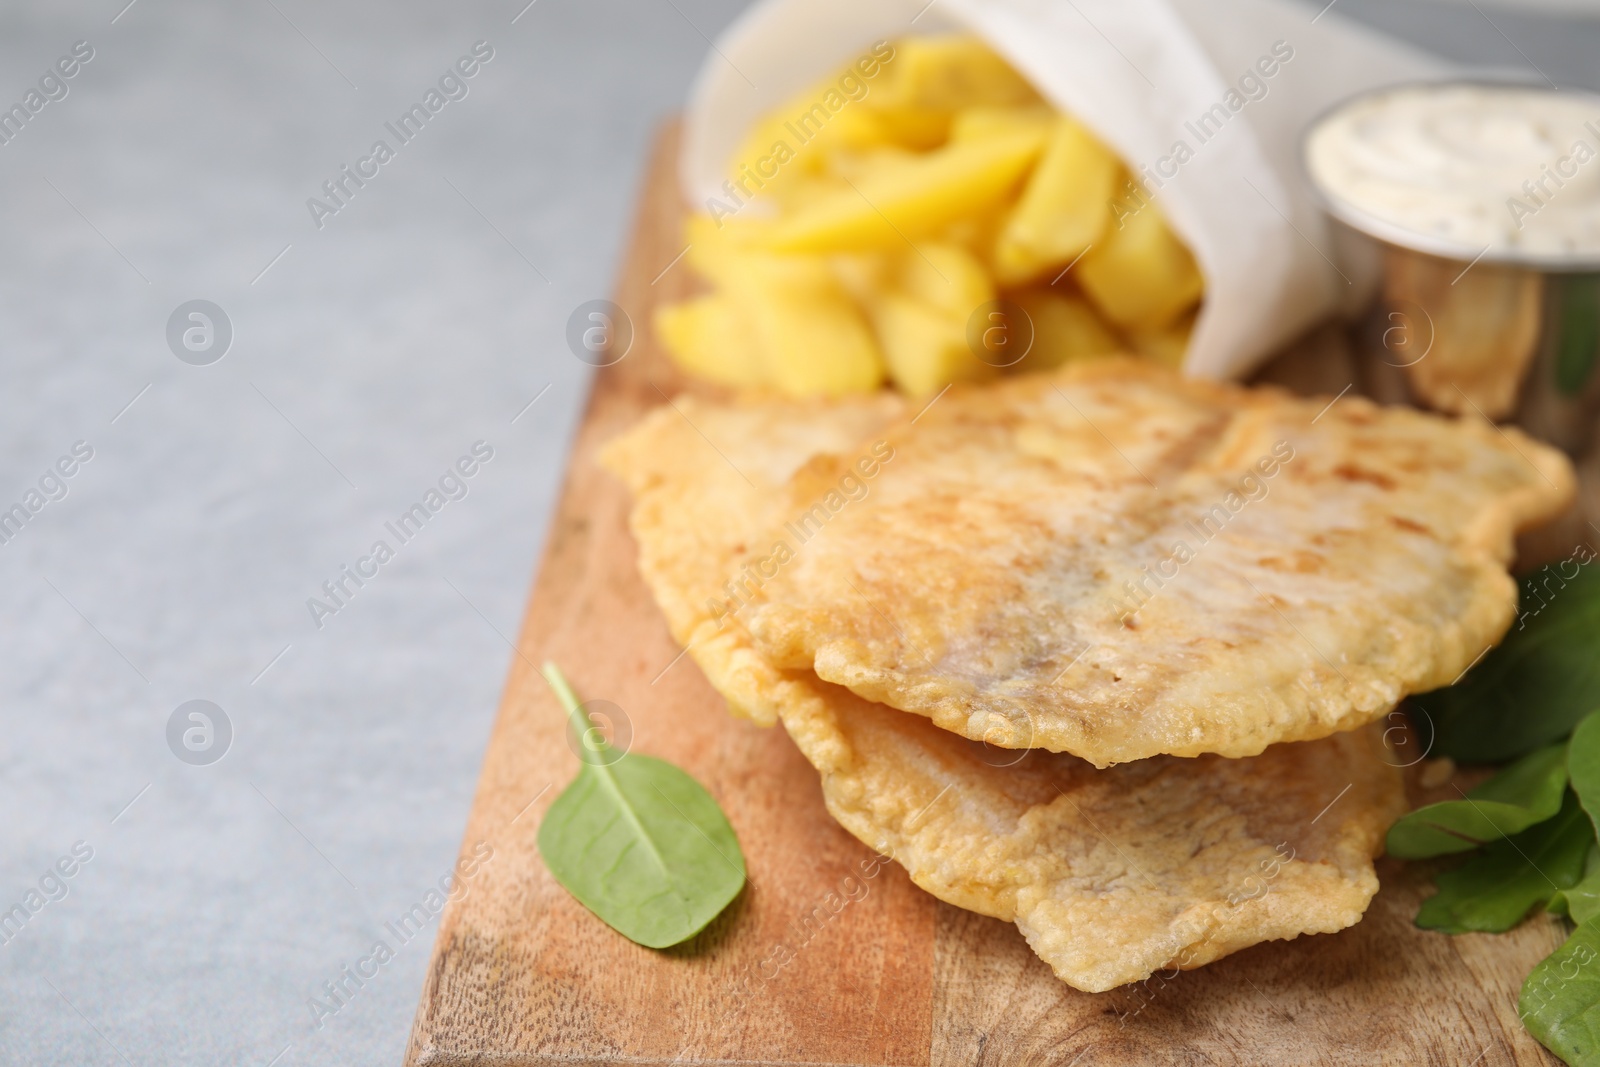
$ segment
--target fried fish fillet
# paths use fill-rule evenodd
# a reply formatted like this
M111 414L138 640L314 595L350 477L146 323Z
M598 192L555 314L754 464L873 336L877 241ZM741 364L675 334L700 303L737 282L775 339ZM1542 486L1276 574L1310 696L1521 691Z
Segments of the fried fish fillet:
M1398 772L1381 758L1382 741L1369 730L1308 743L1277 745L1252 760L1158 758L1101 771L1070 755L996 749L939 729L925 719L862 699L806 670L777 670L753 648L736 604L780 565L763 532L783 522L786 481L823 455L850 456L859 482L869 487L895 459L872 466L872 437L902 411L896 400L875 396L824 407L790 403L716 406L684 398L658 410L608 448L602 459L636 494L631 520L643 572L678 639L733 708L766 724L778 718L819 772L828 809L850 833L904 865L915 882L948 903L1016 923L1037 953L1071 986L1100 992L1167 968L1193 968L1254 943L1343 928L1358 921L1378 885L1371 863L1387 826L1404 808ZM840 490L847 507L866 499L848 486Z
M856 455L817 456L790 479L785 517L766 539L786 542L793 556L736 605L764 657L783 669L808 669L871 700L927 716L946 730L1009 747L1071 752L1101 767L1160 754L1250 756L1277 742L1314 739L1374 721L1408 694L1447 685L1504 634L1518 596L1507 571L1516 531L1559 515L1572 498L1574 478L1566 457L1512 429L1374 405L1362 398L1300 399L1279 391L1185 380L1146 365L1108 361L983 387L956 387L925 411L879 430L886 461L859 503L843 498Z
M844 453L903 413L903 403L894 394L880 393L813 402L746 401L717 406L684 396L658 408L602 451L600 461L627 485L635 498L629 521L640 549L639 564L675 639L704 667L711 661L719 665L712 677L765 678L772 671L751 648L749 635L728 610L761 579L760 564L770 561L770 545L760 540L767 528L781 522L782 486L810 457ZM732 711L768 727L778 722L778 702L756 696L764 687L752 680L727 688L718 684Z
M1246 759L1157 757L1100 771L1072 755L992 748L941 730L927 721L817 681L787 688L780 714L786 729L822 776L825 800L832 816L861 841L904 864L917 884L950 904L1016 923L1035 952L1073 988L1097 993L1171 969L1192 969L1257 943L1343 929L1358 922L1379 885L1372 864L1388 825L1406 809L1398 770L1386 763L1378 724L1317 741L1279 744ZM1337 798L1327 818L1316 816Z

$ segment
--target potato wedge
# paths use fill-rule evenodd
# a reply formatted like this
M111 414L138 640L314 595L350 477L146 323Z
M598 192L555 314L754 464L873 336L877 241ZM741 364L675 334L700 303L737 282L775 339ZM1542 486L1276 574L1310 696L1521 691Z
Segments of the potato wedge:
M995 376L997 370L979 360L966 343L966 324L914 298L898 293L889 293L875 305L873 316L890 377L901 390L914 397L930 396L954 381L986 379Z
M827 80L791 98L761 120L748 133L728 164L728 176L745 199L778 192L804 175L824 174L831 156L837 152L862 151L897 144L894 126L887 117L848 100L837 111L830 110L824 102L830 90L840 100L832 82Z
M1057 114L1045 105L1029 105L1018 107L983 106L963 108L954 115L949 126L949 141L965 141L1017 131L1036 132L1042 131L1049 137L1057 121Z
M925 242L901 256L898 285L904 293L950 318L963 329L968 319L977 308L995 298L995 289L981 262L967 249L953 243Z
M770 250L784 252L841 252L900 248L967 215L980 212L1011 194L1040 153L1045 138L1042 132L1019 131L958 143L906 160L884 160L877 169L862 173L852 188L823 198L775 223L765 242Z
M889 148L919 152L938 147L947 139L953 115L949 109L914 106L870 107L866 98L854 102L838 95L835 80L828 79L791 98L754 125L728 163L728 177L745 200L784 193L798 181L831 172L838 156ZM842 104L831 110L828 103Z
M1102 237L1111 221L1110 206L1121 166L1119 160L1078 121L1062 115L1055 120L1049 140L997 242L993 262L1001 285L1019 284L1064 267Z
M770 191L772 202L777 205L779 217L788 216L808 209L833 197L852 192L849 183L829 173L819 175L801 174Z
M1133 349L1148 360L1176 370L1181 368L1197 315L1197 310L1191 310L1163 327L1152 331L1129 331L1128 339Z
M909 105L905 106L876 107L870 97L862 104L877 118L886 142L917 151L926 151L941 146L948 138L953 115L950 109Z
M1153 203L1123 218L1120 225L1108 226L1101 239L1085 253L1075 269L1074 278L1109 320L1120 326L1147 331L1165 326L1198 302L1204 287L1203 278L1191 253L1170 229Z
M842 152L834 155L829 161L828 176L835 179L840 183L852 183L858 186L880 174L891 171L920 159L923 155L897 146L883 146L858 152ZM848 184L843 184L840 191L848 191Z
M957 245L973 253L993 279L992 269L989 265L997 238L1010 204L1002 201L991 206L989 210L976 214L963 217L936 231L930 238L935 241Z
M906 38L896 43L893 57L884 63L868 98L876 106L905 106L953 109L976 105L1016 105L1039 102L1039 96L1032 86L982 40L966 34Z
M694 298L681 303L660 307L655 314L654 324L658 336L674 360L685 372L716 383L735 388L754 388L764 383L765 375L755 331L736 301L726 294L718 293Z
M847 253L827 257L836 278L850 297L863 308L868 308L893 286L896 265L892 256L882 253Z
M883 383L883 357L867 323L824 257L751 253L741 260L739 272L727 281L726 291L750 320L759 348L765 380L785 394L794 397L840 395L871 390Z
M1026 312L1033 325L1034 339L1032 348L1015 369L1030 371L1051 369L1074 361L1108 356L1127 351L1128 347L1102 318L1089 301L1075 293L1044 287L1019 290L1007 297Z
M729 280L741 272L744 259L760 249L759 236L771 227L770 221L744 217L715 220L702 212L687 217L684 228L684 237L687 247L684 260L693 271L719 288L727 285Z

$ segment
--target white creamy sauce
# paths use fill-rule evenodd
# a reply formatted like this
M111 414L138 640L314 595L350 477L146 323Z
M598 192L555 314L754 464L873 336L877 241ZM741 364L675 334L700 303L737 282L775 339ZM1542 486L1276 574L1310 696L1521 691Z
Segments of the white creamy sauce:
M1306 140L1306 161L1313 179L1346 220L1397 243L1471 259L1484 251L1507 258L1559 259L1600 257L1600 98L1525 87L1447 84L1403 87L1359 98L1321 121Z

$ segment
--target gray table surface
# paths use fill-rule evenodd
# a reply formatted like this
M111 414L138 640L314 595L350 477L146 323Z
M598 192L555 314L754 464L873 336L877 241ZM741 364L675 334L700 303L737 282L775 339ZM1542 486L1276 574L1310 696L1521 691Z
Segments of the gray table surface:
M424 975L432 930L406 944L333 1014L317 1019L308 1004L451 868L588 373L563 342L570 311L609 291L652 127L679 104L708 41L742 6L737 0L561 0L320 5L307 1L66 0L0 9L0 102L16 99L80 39L95 55L0 153L0 511L41 482L55 495L0 551L0 910L43 903L0 947L0 1062L8 1064L397 1064ZM1342 0L1339 9L1460 59L1539 68L1557 82L1600 87L1596 22L1467 6ZM495 51L456 99L318 229L305 203L478 40ZM167 344L168 316L193 298L220 305L234 330L226 356L206 366L181 363ZM222 707L234 733L223 758L205 766L182 763L168 743L168 718L194 698ZM479 440L494 450L465 488L403 546L385 530ZM306 602L382 538L397 554L318 627ZM94 456L58 484L45 473L80 441ZM93 855L66 879L48 873L75 848Z

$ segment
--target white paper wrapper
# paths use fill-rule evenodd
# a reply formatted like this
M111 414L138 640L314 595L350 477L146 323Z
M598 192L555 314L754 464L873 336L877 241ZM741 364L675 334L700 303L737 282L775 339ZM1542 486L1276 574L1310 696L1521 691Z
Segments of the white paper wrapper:
M1275 0L933 0L761 0L730 27L710 51L689 98L681 171L684 187L696 207L727 198L722 188L746 131L763 114L870 50L875 41L962 28L979 35L1031 80L1046 99L1086 124L1136 172L1146 170L1155 201L1195 254L1207 281L1207 295L1184 364L1187 373L1205 377L1235 377L1330 312L1356 305L1370 280L1338 257L1329 227L1311 194L1299 161L1300 135L1310 120L1342 99L1369 88L1449 73L1444 62L1312 7ZM1256 68L1263 58L1280 60L1269 78ZM1199 121L1215 104L1222 107L1204 127ZM1230 89L1243 106L1230 110Z

